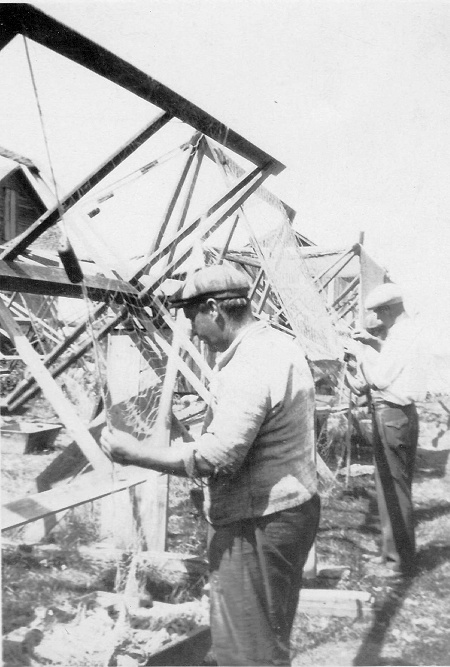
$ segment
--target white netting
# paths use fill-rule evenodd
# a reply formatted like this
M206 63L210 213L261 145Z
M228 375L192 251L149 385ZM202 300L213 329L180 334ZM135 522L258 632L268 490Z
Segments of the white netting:
M311 360L338 359L342 356L342 345L333 326L331 315L327 310L324 301L313 282L306 266L292 228L287 220L277 225L276 229L263 236L258 236L257 227L250 222L257 244L257 249L260 259L273 288L277 294L294 332L303 346L307 355Z

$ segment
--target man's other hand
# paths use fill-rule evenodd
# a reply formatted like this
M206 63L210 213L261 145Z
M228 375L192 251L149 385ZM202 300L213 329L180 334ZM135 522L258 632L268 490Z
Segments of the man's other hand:
M124 464L128 464L133 463L138 456L140 449L140 442L133 436L128 433L112 427L105 427L101 433L100 444L103 450L113 461Z

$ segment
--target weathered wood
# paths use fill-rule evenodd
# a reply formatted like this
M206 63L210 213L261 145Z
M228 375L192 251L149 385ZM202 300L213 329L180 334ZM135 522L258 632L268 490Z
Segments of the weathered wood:
M172 118L171 113L160 113L152 120L150 124L131 138L128 142L112 155L67 195L59 204L48 211L24 232L7 245L6 249L0 256L1 260L13 260L20 254L45 231L58 221L61 210L66 211L76 204L84 195L117 167L122 161L128 157ZM14 5L16 13L19 5Z
M300 593L300 599L298 609L299 613L324 615L329 616L351 617L357 619L369 616L373 613L374 600L372 594L361 591L342 590L330 589L313 589L303 588Z
M83 298L82 284L71 283L64 269L53 267L45 267L23 262L15 262L0 260L0 270L1 290L6 291L15 291L45 295ZM127 282L112 279L99 275L93 275L85 274L84 281L89 298L95 301L104 301L110 297L116 297L121 294L134 296L138 294L137 290Z
M58 486L48 491L31 495L5 504L2 508L2 531L17 527L50 515L127 489L134 485L144 483L148 478L149 470L139 469L132 467L117 469L113 476L106 473L89 472L70 483L70 494L66 485Z
M252 300L258 289L260 282L264 275L264 269L260 268L249 293L249 300Z
M131 489L112 498L105 498L102 502L102 535L113 542L118 547L131 549L137 546L163 551L165 547L167 518L168 477L150 469L147 473L147 482L138 489ZM145 392L149 401L154 391L160 392L161 382L159 375L154 368L156 354L152 360L143 355L130 336L121 334L110 336L108 348L107 370L108 400L111 404L108 408L109 423L113 426L137 436L132 420L128 421L124 412L129 403ZM169 421L167 433L164 429L155 430L157 420L148 423L152 439L158 446L169 445L171 425ZM144 374L142 364L143 358L147 366ZM166 417L162 422L167 425ZM137 409L142 408L139 402ZM127 371L124 375L124 366ZM171 414L171 404L169 408Z
M223 150L213 144L210 140L206 139L207 147L206 154L209 159L213 161L218 162L224 166L236 178L241 178L244 173L244 169L240 166L228 155L223 152ZM282 209L291 223L292 223L296 214L295 210L277 197L263 186L261 186L256 193L257 197L277 209Z
M66 370L96 343L103 339L106 335L116 327L119 322L127 316L127 311L123 308L116 317L108 321L96 332L94 337L88 337L71 353L69 357L64 360L56 367L51 369L49 367L49 372L54 379ZM34 397L38 392L40 387L36 386L36 379L33 377L23 380L19 385L6 399L5 406L10 412L14 412L19 408L27 401ZM50 365L49 359L51 355L42 361L45 367Z
M204 358L189 338L174 321L166 307L162 303L158 302L159 312L167 326L171 329L174 334L176 333L180 341L181 345L185 348L208 381L210 381L212 376L212 371ZM158 344L161 340L161 345L164 345L164 350L167 354L167 347L158 335ZM202 395L196 382L193 386L201 397ZM179 370L182 370L183 365L179 364ZM188 379L187 374L185 379Z
M170 222L176 205L182 189L197 151L197 149L193 145L200 140L200 134L198 133L190 140L191 148L181 168L180 177L177 179L174 190L167 206L157 235L152 245L151 255L155 249L160 247L164 237L167 233L170 238ZM179 232L180 225L175 229Z
M6 5L3 10L3 29L9 32L21 33L41 44L83 66L173 115L255 164L261 166L269 161L274 163L275 170L278 174L284 168L283 164L218 120L191 102L116 55L32 6L24 4Z
M358 303L358 295L355 296L355 297L351 299L347 308L338 313L338 319L342 319L350 312L357 307Z
M107 470L111 468L111 464L80 419L74 409L41 361L37 354L14 320L11 314L0 299L0 318L13 341L17 351L30 370L57 414L69 433L78 444L95 469L102 469Z
M208 574L208 562L206 558L186 553L148 550L137 553L137 563L139 571L157 570L161 577L170 584L176 585L186 583L190 578L196 581ZM106 570L110 568L117 568L117 564L122 562L130 552L126 550L115 548L107 544L98 542L93 545L78 545L77 550L82 560L92 565L99 570ZM64 555L69 548L56 544L33 543L28 545L31 552L40 558L50 557L58 555ZM2 537L2 549L9 553L18 549L18 543L14 540L9 540L6 533Z
M260 185L259 180L264 173L264 178L270 175L271 164L267 164L263 169L258 168L249 172L229 188L227 192L209 206L205 212L183 228L169 241L165 243L148 258L145 259L135 270L135 275L140 276L144 270L148 272L163 258L168 254L199 227L200 223L204 223L206 219L214 219L215 214L221 210L223 214L217 224L219 224L235 211L231 209L238 194L243 193L244 200ZM168 264L167 270L177 268L173 261ZM153 282L146 291L154 288ZM256 178L258 180L257 185L253 185ZM185 259L187 252L179 263Z
M134 287L141 290L142 286L138 279L144 268L149 271L163 258L172 251L179 242L185 238L196 229L204 217L211 216L210 227L206 227L207 232L211 227L213 231L228 215L228 206L233 206L237 195L243 190L244 194L240 195L245 200L256 186L254 179L258 179L264 172L264 179L270 172L269 166L264 170L256 169L246 175L230 188L228 192L212 204L204 215L199 217L175 236L173 240L166 243L149 258L144 261L136 270L131 280ZM86 330L87 319L76 328L76 330L49 355L45 363L47 366L59 357L77 337ZM143 293L154 289L177 267L183 262L190 252L190 247L180 257L174 258L156 280L152 280L144 289ZM24 391L25 383L22 383L20 389L14 394L14 402L8 403L10 410L16 409L25 402L22 397L15 403L15 397ZM106 309L105 304L101 304L94 309L92 316L96 318ZM110 325L110 329L120 322L124 315L122 311ZM218 221L214 215L219 209L222 214ZM31 379L26 381L27 386L32 383ZM0 276L1 274L1 260L0 262ZM11 263L16 267L16 263Z
M160 475L155 481L152 494L148 483L136 489L136 499L139 513L139 517L146 543L146 548L165 552L167 544L167 531L168 511L169 479L168 475ZM153 427L152 438L160 447L169 447L171 440L172 414L172 403L178 367L176 361L180 353L179 337L176 332L172 337L171 346L167 359L164 377L160 397L157 416Z
M332 304L331 306L332 308L336 308L341 301L350 293L357 287L360 281L359 277L356 277L347 287L335 300Z
M189 176L188 188L184 198L182 208L176 224L176 234L184 226L191 202L193 194L198 178L204 155L204 141L202 137L199 142L197 149L195 163L193 169L191 166L191 172ZM175 248L173 247L168 257L167 263L171 262L174 256Z
M322 292L334 278L336 278L339 274L351 261L355 255L354 248L344 254L339 258L337 262L333 263L334 271L327 278L323 283L320 282L322 278L330 271L332 267L328 267L319 277L314 279L314 281L318 286L319 292ZM342 262L339 266L339 262Z
M14 318L17 322L31 323L33 321L42 327L43 333L54 342L57 343L61 343L61 333L59 333L55 330L44 320L37 315L31 312L25 301L26 307L18 303L12 303L8 304L5 295L0 293L0 297L13 314Z

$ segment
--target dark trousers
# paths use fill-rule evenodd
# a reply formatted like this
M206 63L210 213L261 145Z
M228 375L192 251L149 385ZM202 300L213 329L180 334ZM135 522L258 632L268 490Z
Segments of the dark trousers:
M290 653L289 640L299 598L304 564L315 539L320 515L320 498L316 495L304 504L263 517L235 522L225 526L210 528L209 545L211 612L211 629L214 654L219 665L290 665Z
M373 404L373 420L374 452L376 468L375 473L378 507L380 516L382 536L382 555L388 564L401 571L408 572L413 565L415 553L415 539L412 496L411 492L418 438L418 415L414 404L403 406L384 402Z

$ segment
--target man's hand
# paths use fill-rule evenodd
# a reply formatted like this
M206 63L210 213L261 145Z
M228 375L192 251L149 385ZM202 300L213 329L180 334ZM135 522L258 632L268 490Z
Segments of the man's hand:
M381 345L379 339L371 334L367 331L363 329L353 331L352 336L353 340L360 342L363 344L368 345L372 347L377 350L379 350Z
M101 433L100 444L103 450L113 461L124 464L129 464L134 462L139 456L141 449L141 443L133 436L125 432L115 428L109 427L105 427Z

